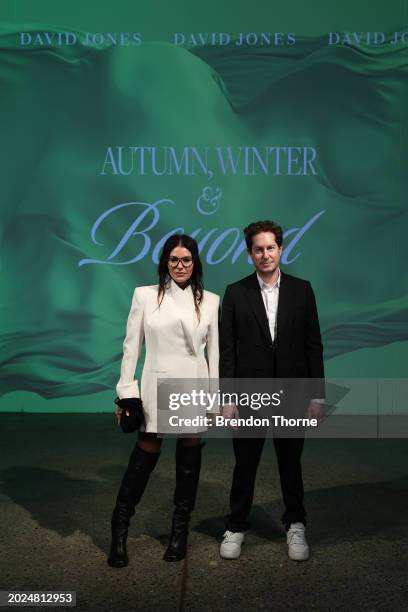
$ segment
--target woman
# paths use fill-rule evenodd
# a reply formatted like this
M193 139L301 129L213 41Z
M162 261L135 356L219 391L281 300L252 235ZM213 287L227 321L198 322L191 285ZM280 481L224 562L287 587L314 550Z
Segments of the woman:
M157 378L218 378L218 320L219 296L203 290L202 277L202 268L196 241L187 235L173 235L164 244L158 267L159 285L140 287L135 290L127 324L120 378L116 388L119 399L141 397L146 424L144 432L139 432L138 441L132 453L120 487L112 517L112 542L108 563L115 567L125 567L128 563L126 544L129 523L158 459L162 440L158 437ZM176 561L185 558L190 514L194 507L201 465L201 437L178 437L176 453L176 485L174 495L175 507L169 544L163 558L167 561ZM140 389L134 375L143 340L147 348ZM116 413L119 422L121 411L119 407Z

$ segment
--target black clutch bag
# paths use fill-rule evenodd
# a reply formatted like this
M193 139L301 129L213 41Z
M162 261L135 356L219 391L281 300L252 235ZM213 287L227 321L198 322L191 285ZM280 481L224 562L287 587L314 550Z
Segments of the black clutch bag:
M142 400L139 398L128 398L122 399L116 398L113 402L122 409L120 420L120 425L124 433L131 433L137 431L145 423Z

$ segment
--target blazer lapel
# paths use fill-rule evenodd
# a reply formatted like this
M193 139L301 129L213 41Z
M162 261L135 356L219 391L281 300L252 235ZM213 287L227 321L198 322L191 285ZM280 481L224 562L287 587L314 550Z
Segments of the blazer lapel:
M278 304L277 319L277 329L276 327L277 342L282 337L282 333L288 319L288 315L290 308L290 292L288 286L288 280L285 274L281 272L281 276L280 283Z
M257 277L256 272L249 278L249 282L246 288L249 302L256 318L263 332L267 339L269 344L272 344L272 340L270 332L268 320L260 286Z
M196 318L193 294L190 286L183 290L172 280L170 285L170 289L177 315L179 315L180 323L187 343L194 355L197 354L197 349L194 341L195 337L194 330L194 326Z

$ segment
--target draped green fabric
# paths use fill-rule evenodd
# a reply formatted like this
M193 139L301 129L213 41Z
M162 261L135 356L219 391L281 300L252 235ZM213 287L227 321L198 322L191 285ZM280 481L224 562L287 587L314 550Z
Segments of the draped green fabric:
M287 247L282 270L311 280L318 302L326 359L364 347L374 347L408 339L407 210L407 180L408 50L403 47L330 47L320 39L303 39L292 47L223 48L203 47L191 51L164 43L145 43L139 47L20 46L16 33L3 31L0 38L1 188L1 393L25 389L49 398L89 394L113 388L118 377L126 320L134 286L156 283L156 261L164 236L176 229L196 236L200 244L207 288L222 295L226 285L252 271L242 245L242 228L253 220L271 218L283 225ZM228 147L234 152L249 146L263 153L266 147L308 147L316 150L315 174L287 174L283 163L279 173L264 173L258 164L256 172L245 174L240 158L239 172L222 171L218 150L227 155ZM212 174L206 176L196 164L196 174L171 171L164 146L180 152L185 146L208 152ZM146 166L145 174L131 169L130 147L156 147L159 176ZM123 175L116 174L106 151L124 147ZM199 199L207 185L215 197L213 201Z

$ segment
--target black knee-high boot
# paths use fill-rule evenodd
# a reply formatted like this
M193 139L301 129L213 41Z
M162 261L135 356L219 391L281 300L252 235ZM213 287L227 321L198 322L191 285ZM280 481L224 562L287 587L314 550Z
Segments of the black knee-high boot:
M132 453L117 496L116 505L113 512L111 521L112 535L112 540L111 547L108 559L108 564L114 567L125 567L128 563L126 544L130 519L135 514L135 505L140 501L148 481L151 473L155 467L160 453L151 453L144 451L137 443Z
M185 446L177 445L176 456L176 486L174 496L175 509L173 514L172 529L169 543L166 551L163 557L164 561L178 561L183 559L186 553L188 533L188 527L190 515L194 508L198 485L201 465L201 450L205 443L202 443L196 446Z

